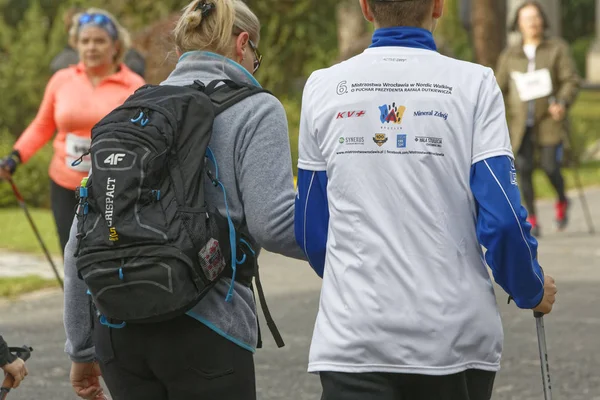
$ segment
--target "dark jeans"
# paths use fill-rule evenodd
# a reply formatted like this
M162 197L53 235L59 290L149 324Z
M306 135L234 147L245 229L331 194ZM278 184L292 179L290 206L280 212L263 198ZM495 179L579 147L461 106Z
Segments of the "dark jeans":
M61 249L63 253L70 236L70 231L75 214L75 209L77 202L74 190L67 189L51 181L50 195L51 199L51 206L55 221L57 232L59 238Z
M114 400L182 400L199 399L256 400L255 374L253 354L221 336L201 323L185 315L167 322L141 325L129 325L122 329L111 329L99 324L95 318L94 339L96 354L106 384Z
M532 129L527 128L522 144L516 156L515 165L519 175L519 183L521 192L529 215L536 215L535 202L535 196L533 184L533 174L535 167L535 153L536 147ZM538 148L540 159L540 167L544 171L557 194L559 201L566 201L564 178L561 174L560 145L557 146L542 146Z
M323 389L323 394L321 400L490 400L496 373L478 370L468 370L458 374L442 376L432 376L405 374L375 373L353 373L321 372L320 376Z

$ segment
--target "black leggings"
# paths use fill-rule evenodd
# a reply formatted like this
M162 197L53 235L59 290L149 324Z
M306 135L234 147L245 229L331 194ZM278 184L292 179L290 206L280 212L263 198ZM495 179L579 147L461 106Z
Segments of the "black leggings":
M441 376L432 376L405 374L375 373L351 373L321 372L320 376L323 389L323 394L321 400L491 400L496 373L479 370L468 370L457 374Z
M516 157L516 161L515 165L519 174L519 183L520 187L528 213L533 216L536 216L535 202L535 198L533 182L533 174L535 167L535 153L536 147L532 128L527 128L522 144ZM565 188L564 180L561 171L561 162L559 154L561 146L558 145L554 146L539 146L540 164L540 168L544 171L557 194L559 201L566 201Z
M75 209L77 202L74 190L64 188L51 180L51 206L55 221L57 232L59 238L61 249L64 256L64 249L69 239L70 231L75 214Z
M113 400L186 400L199 399L256 400L255 372L253 354L221 336L191 317L184 315L166 322L140 325L129 325L122 329L111 329L99 324L97 318L94 319L94 342L96 355L105 381Z

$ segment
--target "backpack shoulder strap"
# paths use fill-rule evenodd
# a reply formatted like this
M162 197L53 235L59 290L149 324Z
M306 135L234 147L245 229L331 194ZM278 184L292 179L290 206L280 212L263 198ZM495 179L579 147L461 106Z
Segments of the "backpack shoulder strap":
M252 96L259 93L271 93L264 89L253 85L240 83L229 80L216 80L209 83L205 90L206 95L208 95L215 107L215 116L248 97ZM221 85L218 83L224 83Z
M159 86L160 85L150 84L146 84L138 88L133 92L135 93L139 93L137 92L143 91L147 89L151 89Z

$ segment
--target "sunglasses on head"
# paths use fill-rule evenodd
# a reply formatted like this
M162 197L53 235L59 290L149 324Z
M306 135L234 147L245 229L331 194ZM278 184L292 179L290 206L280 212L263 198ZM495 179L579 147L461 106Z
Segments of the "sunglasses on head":
M91 14L85 13L80 16L79 20L79 24L82 25L90 23L94 23L98 25L101 25L112 24L112 22L106 15L100 14Z
M114 24L110 18L103 14L91 13L93 14L83 13L79 18L79 27L89 24L93 24L105 28L110 35L115 39L117 38L117 30Z

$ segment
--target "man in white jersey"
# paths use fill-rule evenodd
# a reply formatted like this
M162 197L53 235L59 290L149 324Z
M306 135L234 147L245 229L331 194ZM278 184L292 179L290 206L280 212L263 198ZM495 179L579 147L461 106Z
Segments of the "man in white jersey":
M556 296L554 280L544 274L537 260L537 242L531 235L525 209L521 206L502 96L491 69L437 54L432 32L443 11L443 0L418 0L396 1L359 0L365 17L376 27L372 44L364 53L332 67L314 72L306 84L303 100L299 144L299 166L296 218L296 237L316 272L323 277L321 299L310 352L309 372L320 374L325 400L490 400L496 370L500 367L503 331L486 260L496 279L520 308L550 313ZM484 260L481 245L487 249Z

